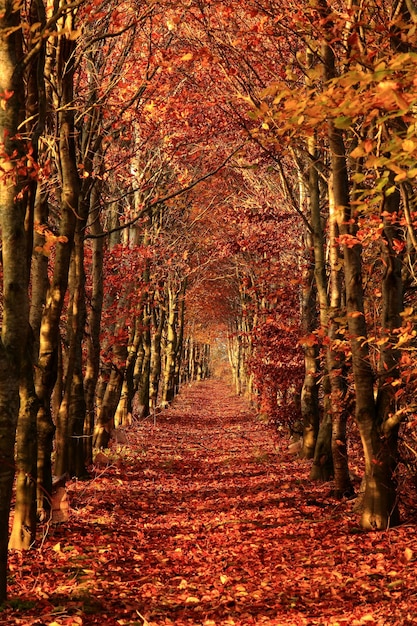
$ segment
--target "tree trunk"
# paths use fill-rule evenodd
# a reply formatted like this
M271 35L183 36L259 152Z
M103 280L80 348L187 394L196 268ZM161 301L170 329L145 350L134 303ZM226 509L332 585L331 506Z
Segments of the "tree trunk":
M38 404L33 381L33 357L38 351L38 333L36 337L35 351L31 350L33 342L33 333L30 333L30 344L24 355L20 386L20 406L17 429L16 446L16 492L12 532L9 542L9 549L27 550L34 544L36 537L36 497L37 451L36 417ZM45 90L44 77L45 45L43 44L27 68L26 73L26 134L31 138L32 158L39 163L39 150L38 141L44 129L45 123ZM27 276L29 280L34 238L40 235L34 233L34 222L40 225L44 222L39 214L39 200L41 195L37 180L34 178L26 182L27 206L25 221L27 244ZM44 271L32 276L31 291L35 302L44 301L48 283L47 276L47 261L44 255L40 254L44 261ZM31 25L45 23L45 10L42 2L36 3L30 3L29 20ZM28 47L31 51L36 44L37 35L33 34L35 41L31 40L32 35L29 35Z
M157 322L155 304L153 309L154 331L152 339L151 364L150 383L150 406L152 410L155 410L158 404L158 394L162 369L161 352L161 346L162 334L165 323L165 309L161 306L159 309L159 318Z
M82 341L84 333L86 315L85 302L84 245L84 229L86 221L85 217L78 220L71 263L69 284L70 298L68 310L68 325L67 342L69 346L66 364L64 391L57 417L55 476L61 476L65 474L81 478L86 476L84 456L84 424L86 408L82 372Z
M178 328L176 345L173 387L173 393L174 397L179 393L180 385L180 374L183 355L184 332L185 320L185 296L187 285L187 280L183 279L181 286L179 300Z
M396 346L399 337L394 333L402 324L401 315L403 304L402 254L394 252L393 241L399 242L403 240L403 229L396 220L400 205L400 195L398 190L385 197L382 209L384 216L384 235L382 245L382 256L384 271L382 282L382 304L381 327L386 340L381 349L378 371L378 387L375 422L370 433L364 433L365 446L365 455L371 470L365 486L364 498L362 504L362 526L368 529L393 527L399 523L399 515L395 481L393 477L398 461L397 449L399 421L396 417L396 386L391 383L400 379L399 363L400 359L400 351ZM395 183L391 174L391 186Z
M0 157L0 221L2 245L3 285L3 313L0 344L0 457L2 461L0 465L0 604L7 599L7 556L10 506L15 467L14 449L19 406L19 385L22 361L28 350L27 342L29 325L28 303L27 246L25 227L26 200L23 185L25 181L19 179L16 168L22 160L26 163L24 146L18 135L18 127L24 113L23 77L20 70L23 57L19 7L9 0L0 0L0 94L11 94L7 101L4 95L0 109L0 137L4 143Z
M161 403L163 407L167 407L172 402L174 395L174 385L175 363L175 359L177 347L177 333L178 311L178 293L172 286L168 286L168 296L167 301L168 305L167 328L165 351L164 370L163 379L162 398Z
M86 409L86 416L84 430L85 440L84 438L85 460L86 464L90 465L93 460L93 438L96 404L96 392L100 368L100 331L103 306L103 274L104 238L100 236L103 232L100 217L99 193L97 180L90 196L90 207L89 228L92 234L97 236L92 240L92 286L91 301L87 324L87 352L84 382Z
M120 398L124 376L125 367L127 355L127 349L125 345L116 345L113 348L113 353L114 361L111 368L110 377L105 388L103 399L94 429L93 447L98 448L107 448L111 437L111 433L115 426L114 420L115 414Z
M133 378L138 351L142 338L142 320L140 315L135 320L131 334L127 351L127 356L126 365L120 398L115 415L115 425L124 427L129 425L129 416L132 412L132 404L135 393Z
M366 504L361 523L364 528L377 530L387 528L392 512L389 499L383 498L383 494L391 495L391 477L386 464L379 459L379 452L382 447L378 431L378 424L374 396L374 374L370 359L367 327L365 318L364 299L362 280L362 250L360 244L349 246L345 243L343 247L348 328L352 355L352 365L356 396L356 418L365 454L365 500ZM345 145L342 131L338 129L329 120L329 143L333 178L335 206L338 213L339 231L341 235L354 235L356 226L351 222L350 197ZM323 47L323 57L325 65L326 78L331 79L336 75L334 53L331 46L326 43Z
M150 413L150 378L151 356L151 342L150 319L149 303L146 303L143 312L143 326L141 346L142 353L141 366L141 374L138 386L138 397L139 413L142 418L147 417Z
M332 452L334 479L334 493L335 497L351 496L354 492L350 477L348 463L346 431L347 421L349 414L349 405L347 399L347 374L343 349L337 346L344 341L345 330L343 326L343 291L342 260L340 256L338 241L339 234L331 176L329 188L329 234L330 296L327 334L329 341L326 349L327 367L331 391L332 435L331 446Z
M32 352L28 350L23 363L20 387L20 406L17 429L16 446L16 490L13 525L9 543L9 549L25 550L33 546L36 538L36 524L37 520L36 511L37 446L37 433L36 418L38 407L38 402L34 388Z
M306 252L305 267L303 275L302 298L302 331L306 339L304 346L304 365L305 371L301 395L301 412L303 428L302 448L300 452L301 458L309 459L313 458L318 434L320 417L317 379L318 375L318 352L316 340L312 335L317 326L316 299L316 292L314 282L314 255L311 259L312 237L307 232L305 247Z
M61 201L62 214L60 228L60 239L57 243L53 275L43 311L40 333L40 345L38 367L36 371L36 390L40 404L38 415L38 504L40 517L44 518L49 510L50 492L52 484L52 469L51 464L52 440L54 429L50 406L53 389L57 378L58 348L60 339L59 324L68 282L68 275L75 230L79 196L79 181L76 163L74 136L73 83L75 40L60 35L57 56L59 81L60 111L58 116L59 126L59 150L62 180ZM67 27L72 28L72 24L68 23ZM67 19L70 23L70 15Z

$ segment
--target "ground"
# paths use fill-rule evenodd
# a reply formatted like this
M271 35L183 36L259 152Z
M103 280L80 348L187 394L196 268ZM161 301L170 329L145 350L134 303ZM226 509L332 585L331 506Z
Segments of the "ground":
M415 573L417 554L416 518L410 515L400 527L381 533L361 533L353 501L335 501L331 496L331 484L311 484L308 479L310 461L301 461L289 453L287 435L258 420L253 410L221 381L207 381L185 388L172 407L160 415L136 423L128 435L128 444L115 444L102 460L92 470L91 481L68 484L71 509L69 521L43 528L37 548L29 552L10 554L9 602L0 613L0 625L76 626L256 625L273 626L321 625L326 626L372 624L398 626L417 624L417 580Z

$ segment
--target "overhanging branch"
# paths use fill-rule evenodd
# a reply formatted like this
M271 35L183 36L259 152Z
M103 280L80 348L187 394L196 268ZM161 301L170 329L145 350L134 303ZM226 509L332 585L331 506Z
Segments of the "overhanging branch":
M162 197L145 204L142 210L131 220L121 225L96 235L91 234L85 235L85 239L96 239L105 237L128 228L133 225L143 217L147 213L157 206L186 193L201 183L215 175L227 165L227 164L245 144L242 143L217 167L194 181L185 187L170 193Z

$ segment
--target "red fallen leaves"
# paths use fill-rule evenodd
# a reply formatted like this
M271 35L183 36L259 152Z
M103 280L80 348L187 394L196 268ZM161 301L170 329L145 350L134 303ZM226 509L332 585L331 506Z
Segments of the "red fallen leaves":
M329 496L329 485L312 485L307 481L309 462L298 460L286 452L287 442L278 438L274 431L256 421L254 414L220 382L208 382L193 385L179 398L173 407L158 417L156 425L145 419L129 437L129 446L116 446L108 453L111 465L96 470L96 476L88 483L72 483L69 488L72 510L69 522L50 528L38 551L11 554L10 601L0 614L0 625L86 626L245 625L291 626L310 625L413 624L417 619L417 585L415 574L417 539L411 524L383 533L360 533L350 502L340 503Z

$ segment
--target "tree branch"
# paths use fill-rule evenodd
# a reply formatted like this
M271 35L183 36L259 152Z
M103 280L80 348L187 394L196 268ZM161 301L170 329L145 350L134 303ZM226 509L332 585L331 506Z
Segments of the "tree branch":
M94 239L106 237L113 233L118 232L130 227L143 217L148 212L156 206L164 203L189 191L199 184L211 177L217 174L220 170L224 168L227 164L246 143L242 143L217 167L194 181L185 187L170 193L160 198L145 204L144 208L139 213L136 217L124 224L99 234L95 235L90 234L85 236L85 239Z

